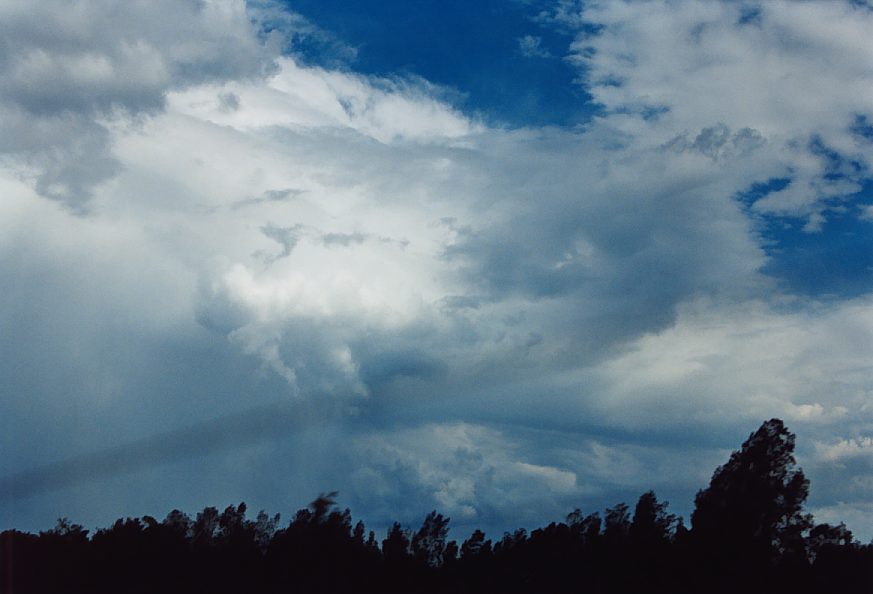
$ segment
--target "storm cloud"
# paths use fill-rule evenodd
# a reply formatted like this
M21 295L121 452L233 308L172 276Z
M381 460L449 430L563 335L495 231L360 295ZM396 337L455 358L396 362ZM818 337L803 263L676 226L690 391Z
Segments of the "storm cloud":
M812 511L868 537L873 484L858 478L869 467L873 337L871 295L815 297L794 292L769 269L775 240L763 230L775 222L816 234L835 216L865 217L858 193L869 180L872 144L858 129L859 118L873 117L869 31L873 14L858 3L546 2L536 21L574 33L565 55L598 110L580 127L499 127L451 100L451 93L411 74L378 76L354 71L354 60L316 64L296 54L288 36L316 33L309 22L275 2L41 3L39 7L0 0L0 111L0 325L1 527L46 528L59 514L97 525L121 516L235 501L286 513L319 492L339 489L341 502L379 527L395 519L410 523L435 507L462 526L506 530L632 499L652 486L683 514L713 469L762 419L781 416L798 435L801 463L812 477ZM743 200L776 178L782 186ZM841 495L829 484L852 484Z

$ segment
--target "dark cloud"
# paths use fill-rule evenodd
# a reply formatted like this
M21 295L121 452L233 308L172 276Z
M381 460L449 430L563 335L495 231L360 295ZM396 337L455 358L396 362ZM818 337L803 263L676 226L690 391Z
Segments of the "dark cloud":
M293 200L303 194L303 190L287 188L278 190L266 190L260 197L250 198L235 202L231 206L232 209L237 209L259 205L267 203L279 203Z
M223 93L219 95L219 99L220 109L225 111L232 112L238 110L240 106L240 100L238 95L229 92L227 93Z
M300 240L303 227L299 225L291 227L277 227L272 225L268 225L261 228L261 232L267 237L279 243L282 247L282 251L278 254L270 255L259 253L257 255L261 256L270 262L289 256L294 248Z
M467 295L451 295L442 299L443 308L449 311L465 309L478 309L482 306L483 299L482 297Z
M505 178L495 180L493 192L501 197L499 219L480 228L462 227L453 222L454 237L444 256L462 269L468 281L492 302L516 298L552 301L556 310L562 307L565 325L560 331L606 351L611 343L668 326L674 319L676 305L701 292L742 291L756 286L758 267L764 262L763 253L750 239L751 225L728 195L718 196L717 177L698 177L698 172L654 182L653 167L668 166L669 157L652 154L617 152L611 167L609 186L601 190L591 181L603 174L594 167L579 166L588 148L567 137L563 155L551 163L539 163L537 170L519 162L504 169ZM561 178L562 182L551 194L549 179ZM471 306L473 301L452 299L449 304ZM648 178L650 183L636 184L633 178ZM526 188L537 188L538 195L529 194ZM552 148L544 144L542 151L549 155Z
M685 134L676 137L665 145L665 149L680 152L695 152L715 160L737 156L745 156L761 146L765 143L764 137L756 130L749 128L744 128L734 133L725 124L719 124L701 130L692 140Z
M114 175L121 166L112 155L105 123L114 119L155 113L163 108L167 92L199 83L262 76L273 69L272 57L253 37L241 4L222 2L209 4L197 1L137 3L121 8L112 1L83 2L74 9L61 2L27 3L11 0L0 7L0 76L5 81L0 90L0 134L3 152L25 161L32 170L38 193L66 205L76 212L85 213L95 185Z
M361 367L361 377L372 393L379 394L383 385L399 378L416 378L430 380L448 372L447 364L429 352L414 349L411 345L405 345L401 348L391 348L390 341L385 341L389 344L381 347L368 342L361 343L356 350L357 359Z
M88 453L0 478L0 493L4 498L14 500L80 484L97 482L187 458L214 455L226 450L237 450L247 445L313 426L318 416L312 406L298 402L263 407L234 414L115 446L105 450Z
M321 239L325 245L334 246L348 247L352 245L358 245L364 242L369 237L365 234L357 232L355 233L327 233L323 235Z
M0 102L0 153L14 156L24 164L27 177L32 179L37 192L43 196L63 203L76 213L85 213L95 186L115 175L122 167L121 163L111 155L109 133L106 128L87 116L74 112L62 112L37 116L13 107L4 110Z

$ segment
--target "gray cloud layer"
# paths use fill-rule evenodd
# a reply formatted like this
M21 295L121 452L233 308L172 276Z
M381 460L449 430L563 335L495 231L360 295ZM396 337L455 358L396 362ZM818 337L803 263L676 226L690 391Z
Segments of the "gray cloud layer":
M186 1L180 2L133 2L121 4L107 1L50 2L35 3L9 0L0 4L0 76L5 81L0 92L0 151L25 160L29 167L20 173L36 179L36 188L42 195L62 201L74 210L85 210L94 185L116 174L121 164L110 155L108 124L117 117L133 117L162 110L167 91L212 81L258 77L269 71L273 62L255 38L242 3Z

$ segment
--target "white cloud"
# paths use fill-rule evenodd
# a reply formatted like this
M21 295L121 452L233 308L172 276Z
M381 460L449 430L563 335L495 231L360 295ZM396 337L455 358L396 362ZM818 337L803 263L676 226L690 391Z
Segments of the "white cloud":
M873 507L870 503L853 504L841 502L831 506L817 508L812 510L816 522L834 525L845 523L848 528L853 531L854 539L864 544L870 544L867 535L873 533L873 526L870 519Z
M669 423L671 418L712 423L729 418L743 419L748 423L774 416L784 418L790 424L827 426L847 421L851 410L855 414L867 408L865 403L873 388L867 354L873 346L873 307L866 301L792 311L776 304L749 302L736 306L703 301L682 306L676 324L668 329L639 338L624 355L615 358L594 372L603 390L612 396L600 405L604 413L614 415L614 421L633 424Z
M419 517L423 508L436 507L453 517L460 526L468 527L476 524L484 516L519 514L514 520L522 524L541 519L543 506L554 507L549 501L579 494L575 473L569 470L529 462L516 441L493 429L466 423L429 424L402 430L360 437L353 444L355 470L351 479L355 498L387 519L393 514L403 517Z
M291 58L277 59L278 71L263 85L245 85L237 82L228 84L223 94L218 87L202 86L170 97L174 109L209 121L247 131L270 126L280 126L294 129L328 127L359 132L384 143L406 140L431 142L441 139L451 140L468 134L476 129L476 125L430 95L431 87L422 82L368 78L314 67L303 68ZM226 110L220 99L231 92L243 109Z
M871 147L851 131L857 116L871 112L869 100L873 83L868 30L873 21L873 14L865 7L845 2L766 2L755 4L756 18L744 19L751 6L728 2L588 2L579 14L584 21L604 26L597 34L581 34L573 45L571 59L582 68L582 77L595 100L603 105L615 125L641 142L665 143L677 136L724 124L733 130L754 129L767 141L767 153L784 164L784 171L772 170L774 177L790 175L794 180L789 187L758 202L754 207L761 213L807 217L826 209L831 203L860 190L859 181L869 168ZM842 179L835 179L829 150L861 165L862 171L844 167Z
M856 437L848 439L840 439L831 443L815 443L815 449L817 458L825 462L836 463L848 458L854 458L858 457L869 458L873 457L873 437Z
M19 174L35 181L38 191L44 196L62 201L75 211L86 211L94 186L111 177L120 166L109 154L109 139L103 120L159 111L163 106L167 91L215 80L256 78L272 70L272 56L255 37L242 0L211 0L207 2L130 2L122 6L107 0L84 0L74 4L52 1L38 3L6 0L0 4L0 73L4 81L0 95L0 153L13 160Z
M517 39L518 43L519 51L524 57L533 58L547 58L552 56L546 48L542 47L542 37L530 35L526 35Z

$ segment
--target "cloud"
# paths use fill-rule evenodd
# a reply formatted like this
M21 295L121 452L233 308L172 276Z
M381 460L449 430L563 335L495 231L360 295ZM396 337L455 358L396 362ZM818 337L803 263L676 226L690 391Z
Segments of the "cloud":
M867 458L873 455L873 438L869 437L857 437L852 439L840 439L833 443L827 444L820 443L816 444L817 456L820 460L833 463L837 463L846 458Z
M3 4L0 30L10 32L0 63L12 82L0 92L1 137L0 272L12 288L0 297L0 383L4 449L2 476L263 405L324 406L323 413L264 440L217 449L194 460L159 459L187 478L178 502L169 502L152 466L134 464L129 499L153 508L259 496L264 507L280 510L337 487L364 518L408 520L437 507L458 521L499 530L558 518L580 504L593 512L654 487L684 513L710 473L764 417L781 416L813 446L801 453L813 472L817 510L842 510L838 494L815 486L823 477L838 485L851 478L846 470L825 471L827 458L862 444L869 422L871 322L869 297L821 302L790 294L765 271L769 255L760 230L762 217L799 216L813 228L865 178L870 143L855 130L871 78L859 33L868 15L842 5L766 3L754 19L729 3L597 4L560 3L550 22L583 29L570 52L603 112L581 129L492 128L446 102L439 88L416 78L372 77L277 52L304 22L264 3L185 3L168 23L164 4L134 3L128 12L97 2L40 7L34 15L15 2ZM2 508L6 524L26 517L34 529L65 495L46 493ZM87 485L79 482L68 491L85 516L106 522ZM737 197L774 177L788 182L748 206ZM860 510L871 495L859 484L850 503Z
M538 36L526 35L518 39L519 52L525 57L532 58L547 58L552 56L549 51L541 46L542 42L542 38Z
M581 0L557 0L557 2L548 3L548 8L541 10L534 19L536 22L555 27L567 28L572 31L584 27L586 23L581 13L583 5Z
M0 479L0 494L13 499L25 498L49 491L133 472L168 463L231 449L235 450L250 444L272 438L281 433L313 422L316 415L300 406L274 406L258 408L162 433L112 447L103 451L93 452L32 469Z
M278 259L289 256L300 239L301 226L283 227L276 227L268 225L261 228L262 233L267 237L274 240L282 246L282 251L278 254L272 256L268 255L263 256L267 262L272 262ZM261 256L261 251L256 253Z
M434 97L435 87L417 79L370 78L349 73L302 66L296 59L286 57L276 59L277 71L265 84L247 84L241 80L219 86L203 85L170 95L173 109L191 116L246 131L272 126L287 128L332 127L361 133L383 143L404 140L427 142L460 138L474 130L478 125ZM230 92L245 109L227 110L221 101Z
M855 133L857 118L867 116L871 79L868 38L863 34L873 20L873 14L863 5L846 2L796 2L730 3L668 2L646 3L626 1L588 3L571 15L599 28L578 35L569 58L580 67L585 87L622 130L634 136L638 142L668 142L672 134L694 134L721 125L734 130L750 128L768 143L767 153L780 161L793 180L789 187L759 200L753 208L763 214L796 217L813 217L857 192L869 169L871 147Z
M293 54L308 62L312 60L321 65L341 69L357 60L358 48L350 45L329 31L320 27L302 15L292 11L282 3L276 0L247 0L246 5L247 13L258 29L259 36L266 44L287 54Z
M579 493L575 473L569 470L528 462L513 440L507 439L500 431L464 423L453 423L422 426L358 438L354 446L353 497L374 513L378 520L387 523L392 517L417 518L421 513L421 509L434 507L445 511L459 527L471 528L484 517L517 513L516 521L525 524L541 519L543 506L560 509L551 499L565 500Z
M650 423L652 415L664 415L663 423L669 419L700 420L737 416L753 423L754 419L777 416L789 422L812 426L844 422L851 411L865 410L864 400L871 386L867 378L870 368L863 355L873 342L869 300L859 302L786 311L778 304L748 302L741 305L728 305L709 302L690 303L682 307L676 324L667 330L642 337L622 356L615 358L594 373L609 385L603 388L613 396L603 407L615 408L616 416L630 423ZM623 411L629 402L635 402L636 411L632 416Z
M870 501L873 496L873 483L870 479L873 463L869 425L852 427L849 436L840 438L823 436L813 444L806 461L806 468L813 485L811 492L811 506L817 520L834 524L844 521L862 540L867 541L871 528L869 517Z
M0 92L0 135L4 140L1 151L18 163L17 172L33 180L42 195L62 202L75 211L84 212L95 186L111 177L121 165L110 154L108 126L124 114L133 115L153 113L163 108L167 91L210 81L258 77L272 70L272 57L252 34L244 1L218 0L206 2L134 2L121 9L116 3L98 0L79 2L74 7L62 2L44 2L37 6L15 0L9 0L0 4L0 74L5 82Z

